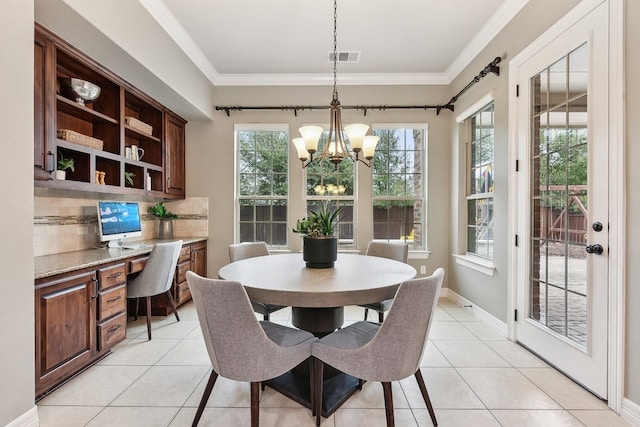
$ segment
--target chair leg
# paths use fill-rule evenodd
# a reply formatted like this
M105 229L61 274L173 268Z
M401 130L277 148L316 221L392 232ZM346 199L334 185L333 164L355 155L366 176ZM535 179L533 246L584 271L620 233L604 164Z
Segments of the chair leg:
M379 313L378 311L379 324L383 323L384 317L384 312L380 311Z
M315 398L315 404L316 426L318 427L320 426L322 414L323 379L323 370L324 362L318 359L315 359Z
M149 342L151 339L151 297L147 295L146 300L146 318L147 322L148 338Z
M383 389L384 393L384 397L386 418L387 427L395 427L393 407L392 389L391 382L382 382Z
M178 313L177 308L174 301L170 290L169 290L165 293L172 309L178 322L180 321Z
M208 381L204 391L199 405L196 414L192 423L192 427L196 427L201 417L209 398L218 376L216 372L212 370L211 374Z
M365 308L364 317L364 321L367 321L368 315L368 308Z
M259 427L259 404L260 386L260 382L251 382L251 427Z
M415 377L417 381L422 394L424 400L430 415L432 422L434 426L438 426L434 410L432 405L421 373L420 368L419 367L415 374Z
M310 404L312 413L312 417L316 415L316 411L315 400L316 402L315 393L316 386L315 369L315 359L313 356L308 359L309 372L310 386Z

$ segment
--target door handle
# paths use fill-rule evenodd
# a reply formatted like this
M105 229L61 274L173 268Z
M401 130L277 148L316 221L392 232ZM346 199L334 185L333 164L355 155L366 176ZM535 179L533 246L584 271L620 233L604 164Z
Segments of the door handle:
M604 251L603 246L599 244L596 244L592 245L587 245L585 248L586 252L590 254L594 254L601 255Z

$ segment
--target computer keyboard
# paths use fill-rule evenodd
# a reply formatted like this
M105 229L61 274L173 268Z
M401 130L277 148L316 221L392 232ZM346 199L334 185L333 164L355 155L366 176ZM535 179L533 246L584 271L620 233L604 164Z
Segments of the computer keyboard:
M126 244L122 245L122 248L125 249L133 249L131 250L139 249L143 249L148 247L151 246L143 243L136 244L130 243L132 244Z

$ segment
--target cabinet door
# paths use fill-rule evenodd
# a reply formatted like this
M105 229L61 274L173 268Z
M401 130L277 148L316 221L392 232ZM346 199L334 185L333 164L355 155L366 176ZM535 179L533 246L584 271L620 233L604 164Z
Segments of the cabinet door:
M52 42L37 32L34 41L34 180L47 180L52 179L51 173L54 169L54 154L52 150L55 130L53 121L55 90L55 78L54 74L55 62L55 48Z
M95 301L97 294L95 273L91 272L63 278L44 283L36 287L35 297L36 381L36 396L74 373L92 361L95 351L96 320Z
M201 243L196 243L191 246L191 271L201 276L206 277L207 275L207 245L205 241Z
M184 197L185 193L185 122L177 116L167 113L165 120L165 146L166 150L165 165L165 193L176 196Z

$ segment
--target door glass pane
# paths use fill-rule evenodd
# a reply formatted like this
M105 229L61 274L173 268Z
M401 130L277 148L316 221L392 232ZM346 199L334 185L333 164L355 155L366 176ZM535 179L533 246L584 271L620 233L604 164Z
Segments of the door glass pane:
M586 242L588 215L588 178L587 109L588 51L585 44L562 58L530 80L532 104L530 121L531 137L531 210L530 249L531 255L530 274L529 317L552 331L565 337L583 348L587 347L588 301Z

